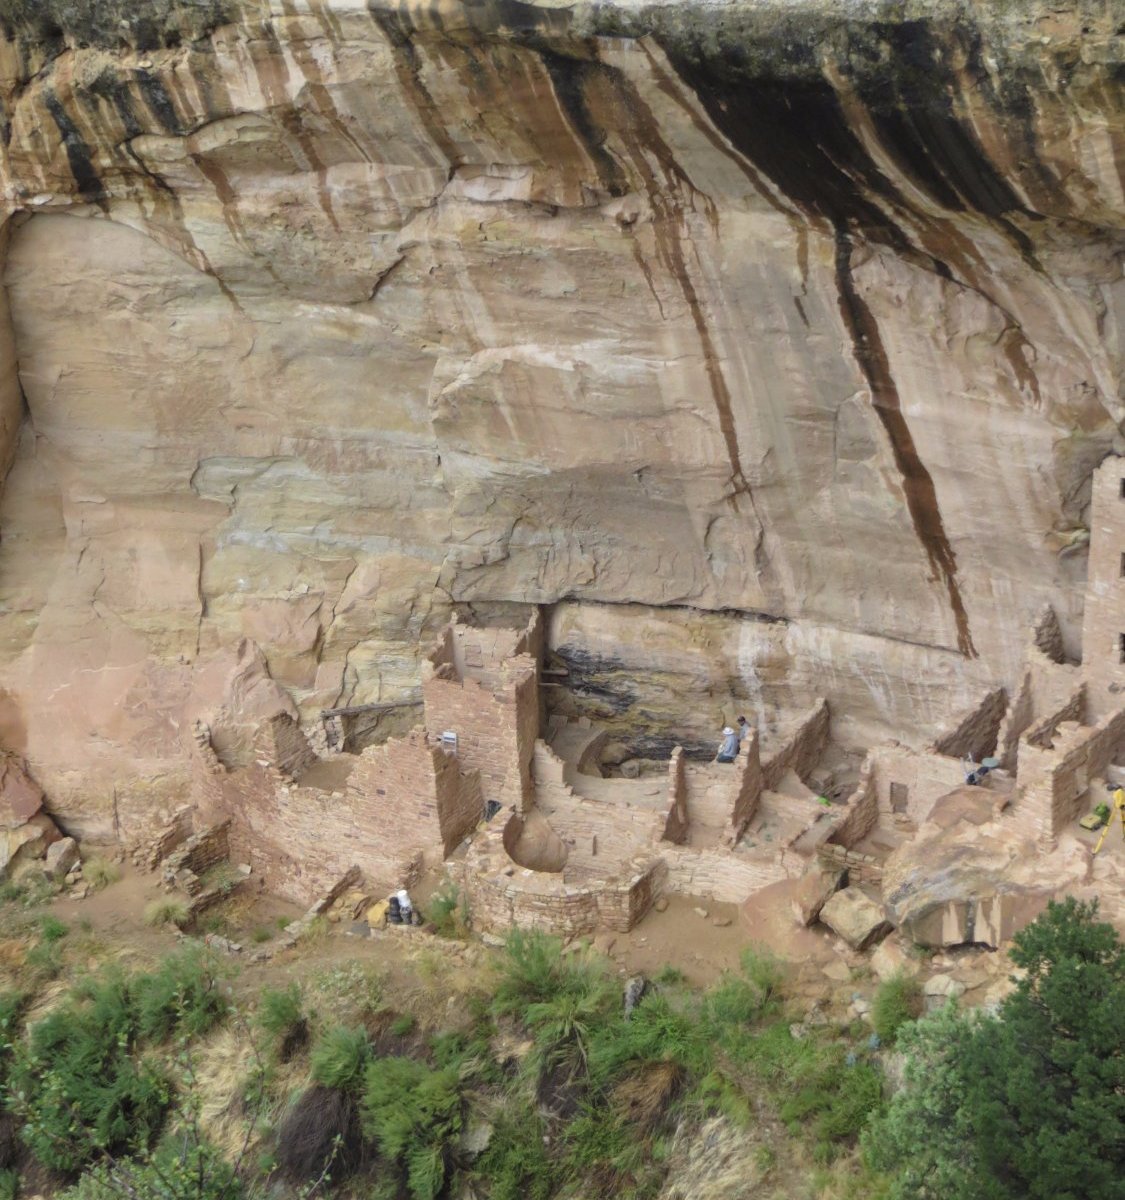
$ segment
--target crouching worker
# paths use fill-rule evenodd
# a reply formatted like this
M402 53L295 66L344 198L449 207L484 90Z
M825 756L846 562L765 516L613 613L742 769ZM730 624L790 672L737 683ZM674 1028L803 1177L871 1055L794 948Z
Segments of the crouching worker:
M722 763L733 763L740 751L740 739L738 734L731 726L725 726L722 731L723 739L718 751L717 762Z

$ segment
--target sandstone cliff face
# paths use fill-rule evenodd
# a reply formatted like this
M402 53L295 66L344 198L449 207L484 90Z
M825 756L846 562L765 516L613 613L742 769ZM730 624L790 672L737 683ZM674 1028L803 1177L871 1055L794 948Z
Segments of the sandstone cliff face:
M670 695L711 692L716 710L690 714L705 729L722 703L828 694L844 739L933 733L950 711L1016 676L1031 615L1052 602L1077 650L1089 471L1114 443L1122 417L1123 193L1121 7L1113 3L732 1L667 5L357 0L0 0L6 312L0 311L0 448L11 465L0 515L0 744L26 755L61 815L85 832L120 830L181 791L188 716L222 704L252 641L302 709L400 696L416 683L417 642L458 602L558 602L553 635L572 657L634 676L636 698L670 711Z

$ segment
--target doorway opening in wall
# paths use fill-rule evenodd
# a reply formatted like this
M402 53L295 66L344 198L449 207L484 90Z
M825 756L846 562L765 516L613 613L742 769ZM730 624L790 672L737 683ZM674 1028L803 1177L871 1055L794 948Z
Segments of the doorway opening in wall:
M1119 662L1125 665L1125 633L1118 634Z
M500 802L494 800L490 800L485 802L484 819L487 822L491 821L500 811L502 807Z

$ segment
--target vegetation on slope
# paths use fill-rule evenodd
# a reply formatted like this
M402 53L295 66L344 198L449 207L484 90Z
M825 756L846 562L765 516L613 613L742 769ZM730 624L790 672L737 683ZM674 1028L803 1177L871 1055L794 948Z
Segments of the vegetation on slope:
M873 1016L905 1057L905 1082L893 1095L883 1070L887 1049L867 1026L806 1028L789 1024L780 963L754 951L706 992L695 991L671 970L625 1016L619 983L604 957L539 935L518 932L439 1021L436 988L409 1011L396 1006L408 998L360 962L341 965L240 1003L230 993L217 960L190 948L141 973L109 968L61 984L35 975L29 991L0 994L0 1199L35 1192L65 1200L312 1200L434 1200L472 1194L484 1200L561 1200L581 1196L657 1197L719 1129L743 1129L734 1142L752 1146L755 1196L1005 1200L1019 1196L1118 1200L1125 1163L1125 1091L1120 1024L1125 951L1092 907L1058 904L1016 939L1012 959L1027 973L995 1016L959 1014L953 1006L918 1019L917 990L901 979L883 986ZM24 917L25 929L66 968L64 947L80 936L58 921Z

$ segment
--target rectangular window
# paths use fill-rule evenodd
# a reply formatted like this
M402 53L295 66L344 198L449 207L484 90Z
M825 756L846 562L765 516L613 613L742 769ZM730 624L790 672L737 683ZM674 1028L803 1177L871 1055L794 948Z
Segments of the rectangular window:
M1125 578L1125 552L1122 552L1121 557L1121 577Z
M1119 634L1119 662L1125 664L1125 633Z
M1120 481L1120 497L1125 500L1125 476Z

